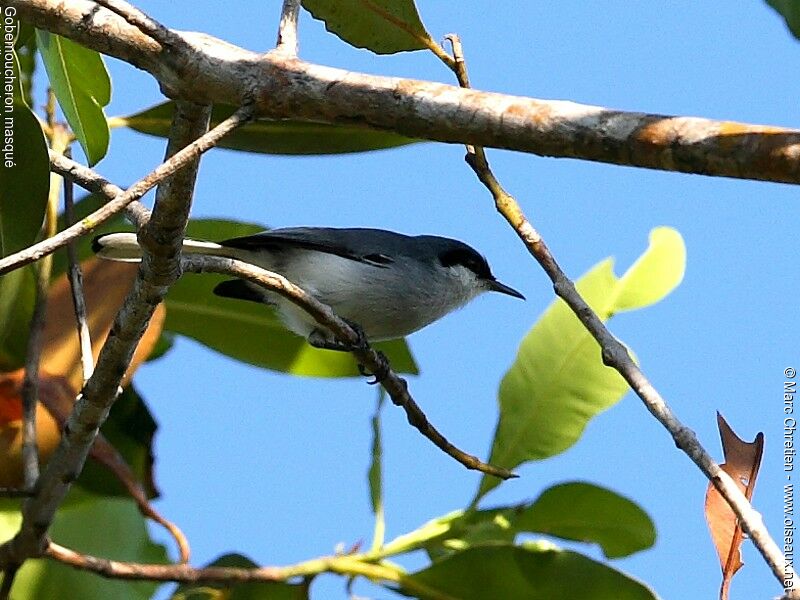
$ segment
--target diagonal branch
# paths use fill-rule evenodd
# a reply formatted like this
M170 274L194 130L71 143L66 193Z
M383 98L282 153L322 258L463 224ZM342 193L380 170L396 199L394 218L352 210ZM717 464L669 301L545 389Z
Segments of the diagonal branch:
M112 200L86 218L48 239L0 259L0 275L35 261L51 253L64 246L70 241L90 232L102 223L120 212L134 201L142 197L151 189L181 169L217 144L221 138L240 125L252 112L252 108L248 106L177 152L146 176L124 191L87 168L54 153L50 153L51 169L91 191L105 195ZM140 208L133 214L138 224L143 226L147 214Z
M429 421L408 391L407 383L391 369L384 355L366 345L358 346L362 340L350 324L340 318L327 306L282 276L235 259L197 255L187 255L182 259L185 271L220 273L240 277L281 295L303 309L321 325L328 329L341 341L354 346L353 354L363 366L371 372L386 390L395 405L404 409L409 423L416 428L439 448L467 468L505 479L516 477L512 472L483 462L477 457L464 452L449 442Z
M54 3L49 0L6 0L19 18L150 72L172 97L240 106L246 98L256 98L257 116L349 124L396 132L414 138L515 150L545 156L573 158L671 171L800 184L800 130L687 117L628 112L564 101L551 101L471 90L432 82L368 75L307 63L281 53L257 54L204 34L171 31L185 40L186 46L174 48L166 60L160 45L118 15L87 0Z
M734 511L743 530L749 535L778 580L783 584L787 580L792 582L791 589L797 589L797 579L794 571L767 530L762 518L733 481L720 467L703 447L692 430L682 424L618 339L614 337L597 314L593 311L577 291L573 283L561 269L544 240L527 219L517 201L502 186L492 172L483 148L468 146L465 160L492 195L498 212L505 218L552 281L556 295L563 299L600 346L604 364L618 371L653 415L670 433L676 444L698 467L722 495ZM455 62L454 72L462 86L470 86L460 41L457 35L449 34L448 38L452 45Z

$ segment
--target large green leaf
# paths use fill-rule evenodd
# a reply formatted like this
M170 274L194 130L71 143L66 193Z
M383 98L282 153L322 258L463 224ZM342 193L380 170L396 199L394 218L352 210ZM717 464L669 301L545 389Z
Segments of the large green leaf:
M109 142L109 130L103 109L111 100L111 82L100 54L95 51L85 48L68 39L37 29L37 43L53 90L66 119L78 139L91 166L100 161L106 154Z
M390 54L398 52L425 49L432 44L430 36L422 23L413 0L302 0L303 7L317 19L325 22L326 29L353 46L368 49L378 54Z
M555 548L547 543L515 545L497 544L474 547L452 554L409 576L409 580L431 592L459 600L485 600L489 598L508 600L573 600L578 597L584 600L654 600L655 594L642 583L620 572L580 554ZM414 594L424 598L427 594Z
M198 275L188 274L180 279L170 290L166 299L167 313L165 329L194 339L233 358L261 367L297 375L328 377L354 376L358 374L356 363L350 354L313 348L304 339L289 332L281 323L271 308L259 304L215 296L211 290L226 277L206 274ZM264 229L256 225L217 220L191 220L186 234L197 239L216 240L251 234ZM404 340L376 343L375 348L384 351L396 371L411 373L417 373L417 367Z
M170 600L308 600L308 583L292 584L277 582L249 582L230 585L202 583L198 584L186 584L179 586ZM259 566L245 556L234 554L229 554L223 556L206 566L241 568L253 569Z
M54 542L87 554L120 560L144 563L167 563L166 553L163 547L150 541L144 518L131 500L119 498L103 498L73 490L70 495L79 494L81 499L64 504L57 513L50 535ZM77 570L52 560L27 560L16 576L12 597L16 600L62 600L66 598L79 598L83 600L107 600L111 598L123 598L127 600L148 600L160 584L155 582L106 579L95 574ZM0 510L0 529L3 539L10 539L19 528L20 516L13 503L4 501Z
M418 529L394 539L385 547L393 553L406 553L423 548L435 559L478 545L501 543L512 544L520 533L541 533L569 540L598 544L607 558L616 558L629 555L652 546L655 541L655 527L648 515L634 503L610 490L584 482L571 482L554 486L544 491L536 501L481 510L462 510L453 512L428 522Z
M24 105L14 103L11 115L3 117L13 119L13 125L9 128L11 135L3 137L2 160L0 166L0 255L6 256L22 249L34 242L41 228L48 199L49 181L49 161L47 147L40 124L32 112Z
M522 341L515 361L501 382L499 394L500 414L489 463L511 469L526 461L543 459L564 451L577 441L591 418L619 401L627 390L627 384L617 372L602 363L599 345L562 300L558 298L547 310ZM685 263L685 248L679 233L667 227L651 231L650 246L621 279L614 276L612 259L603 260L577 282L577 290L602 320L624 310L630 310L651 304L666 295L681 282ZM500 483L494 477L483 477L474 502Z
M335 154L370 151L401 146L418 141L394 133L367 129L350 125L336 125L289 120L258 119L239 128L223 138L218 145L224 148L243 151L269 154L302 155ZM161 137L168 137L175 103L167 102L126 117L116 117L109 120L110 126L126 126L140 132ZM236 108L223 105L215 105L212 114L212 127L231 115Z
M636 504L610 490L584 482L570 482L554 486L544 491L536 501L525 510L515 514L515 526L518 531L543 533L569 540L597 543L607 558L624 557L652 546L655 542L656 534L654 524L647 514Z
M24 366L30 322L32 317L35 299L35 280L32 266L28 266L9 273L0 277L0 371L11 371Z
M766 0L766 3L779 13L784 19L788 28L795 37L800 39L800 4L795 0Z

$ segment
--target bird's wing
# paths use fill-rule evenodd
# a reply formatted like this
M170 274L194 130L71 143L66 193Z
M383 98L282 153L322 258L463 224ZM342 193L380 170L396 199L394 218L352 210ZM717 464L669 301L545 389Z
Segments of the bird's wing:
M283 249L299 248L331 254L370 265L384 268L395 261L389 253L375 252L375 246L389 250L398 245L399 238L407 237L393 232L373 229L350 229L298 227L271 230L248 236L235 238L219 242L221 246L250 250L260 250L279 251ZM366 236L371 241L369 246L363 242Z

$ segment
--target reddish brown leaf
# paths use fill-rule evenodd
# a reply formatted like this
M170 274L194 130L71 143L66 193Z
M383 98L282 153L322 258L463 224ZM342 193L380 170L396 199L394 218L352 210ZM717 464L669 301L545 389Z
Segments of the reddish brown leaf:
M20 369L10 373L0 373L0 406L4 417L0 425L0 486L15 488L21 487L23 482L21 453L22 439L22 412L21 389L25 370ZM46 408L46 404L63 405L71 406L75 394L64 378L44 376L39 380L39 396L41 403L37 406L36 419L38 449L42 461L46 461L55 449L60 439L60 426Z
M82 262L84 290L93 354L95 361L111 328L114 318L131 288L137 271L137 265L92 259ZM47 317L41 368L49 374L66 377L74 389L81 389L83 382L76 322L70 287L66 276L61 276L53 283L48 294ZM164 304L158 306L144 335L121 385L126 385L137 368L150 354L160 335L165 317Z
M723 579L720 591L720 599L727 600L730 582L733 576L743 565L740 548L743 536L742 531L732 510L713 485L709 484L706 494L705 505L705 515L720 561L723 573ZM733 431L721 415L717 413L718 426L720 433L725 461L721 467L733 480L748 500L752 497L763 452L764 434L759 432L753 442L748 443L740 439Z

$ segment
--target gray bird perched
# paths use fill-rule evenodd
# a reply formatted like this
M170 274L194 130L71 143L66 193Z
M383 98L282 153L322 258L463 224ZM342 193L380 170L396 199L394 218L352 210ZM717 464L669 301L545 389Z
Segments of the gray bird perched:
M258 234L231 239L216 243L185 239L182 252L234 258L280 274L332 308L339 316L360 326L364 334L372 341L400 338L415 332L465 304L484 291L494 291L524 299L521 293L495 279L485 258L465 243L452 239L430 235L410 236L380 229L297 227L268 230ZM286 299L245 280L234 279L220 283L213 289L216 295L273 305L288 329L305 338L317 348L345 349L328 331L323 331L307 313ZM141 251L134 233L113 233L95 238L92 249L102 258L127 262L139 262Z

